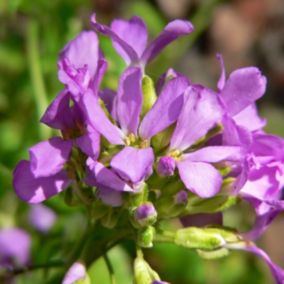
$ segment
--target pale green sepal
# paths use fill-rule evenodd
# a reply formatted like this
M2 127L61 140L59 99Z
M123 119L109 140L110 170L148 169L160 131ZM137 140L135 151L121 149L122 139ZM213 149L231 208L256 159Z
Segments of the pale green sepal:
M197 250L198 255L204 259L208 259L208 260L221 258L229 255L229 250L225 248L219 248L221 249L213 250L214 251Z

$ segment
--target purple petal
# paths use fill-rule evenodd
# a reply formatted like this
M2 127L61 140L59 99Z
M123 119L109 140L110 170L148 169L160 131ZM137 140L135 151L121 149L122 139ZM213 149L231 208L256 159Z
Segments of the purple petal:
M183 155L183 158L190 161L197 162L204 162L215 163L223 161L240 161L244 156L241 147L233 146L208 146L210 147L205 147L190 153L186 154Z
M156 91L159 95L161 93L164 87L167 83L169 81L173 79L178 77L183 78L186 80L187 80L189 86L191 84L190 80L185 76L181 73L178 72L171 68L169 68L166 72L161 75L157 82L156 87Z
M54 224L56 220L56 216L55 212L48 207L41 204L31 206L29 213L29 222L39 231L45 233L49 231Z
M31 241L30 236L24 231L18 228L9 228L5 229L0 229L0 267L3 266L9 268L15 265L23 266L27 264L29 260Z
M182 77L178 77L171 80L166 84L154 105L146 115L141 123L139 130L140 136L145 139L149 139L156 134L160 132L172 124L176 121L181 111L184 99L184 92L187 87L189 82L186 78Z
M220 95L227 108L227 112L231 115L235 115L253 103L263 95L265 91L266 87L266 78L261 74L260 70L254 67L249 67L245 68L239 69L231 73Z
M76 143L81 150L88 156L94 159L97 159L99 155L100 149L100 136L98 132L94 130L91 131L93 132L88 132L84 135L76 139Z
M82 98L81 104L85 111L85 113L87 117L88 122L100 133L112 144L124 144L123 139L124 135L118 127L111 123L107 116L99 104L99 102L98 97L93 94L92 91L88 90L90 91L86 92Z
M59 71L58 75L60 80L63 84L67 85L70 92L75 95L83 90L87 88L91 80L95 75L98 66L99 50L98 39L96 33L92 31L83 31L74 39L68 43L60 54L60 58L58 63Z
M105 167L102 163L91 160L93 159L88 158L87 163L89 170L89 172L86 179L86 183L92 186L102 185L103 186L114 190L121 191L133 191L133 190L130 186L111 170Z
M31 170L35 178L42 177L46 177L51 176L57 173L62 170L66 162L68 161L72 146L72 141L65 141L58 137L54 137L46 141L41 142L35 145L29 149Z
M13 182L13 186L17 195L23 200L29 203L39 203L57 194L67 188L71 182L68 177L64 170L54 175L49 177L35 178L31 170L31 166L29 161L23 161L25 160L19 162L14 171Z
M99 96L102 101L103 101L105 106L110 114L111 114L114 119L117 120L116 117L115 103L115 99L117 95L116 92L110 89L104 89L99 92Z
M142 106L142 73L140 68L133 67L129 67L122 75L120 79L119 84L116 102L116 113L119 124L122 130L126 135L132 133L137 134L137 130Z
M114 190L110 188L100 185L98 185L98 190L97 194L98 198L100 198L104 204L114 207L120 207L123 203L123 199L122 192Z
M182 160L177 163L178 171L179 169L179 174L181 178L187 189L194 193L203 198L208 198L213 196L217 194L221 187L222 182L222 178L219 172L211 165L206 163L198 162L193 162L186 160Z
M44 114L41 119L41 122L53 128L62 130L71 129L76 129L76 121L82 121L82 114L80 110L75 103L72 109L70 106L70 93L65 89L59 93L49 106Z
M136 53L139 58L141 57L146 47L148 35L146 26L142 19L134 15L129 21L125 20L117 19L112 22L111 27L112 31L120 38L128 44ZM115 49L126 62L128 64L130 64L132 60L131 59L123 47L117 41L113 40L113 44Z
M217 54L216 56L220 64L221 72L220 77L217 84L218 90L220 91L224 88L226 80L226 75L224 63L223 56L221 54Z
M181 111L181 113L177 121L177 124L175 130L171 139L170 148L173 149L178 149L182 151L186 149L196 142L201 138L221 119L222 113L222 109L218 101L217 96L205 89L194 87L189 87L186 91L186 100Z
M223 128L224 126L222 139L224 145L236 145L241 146L245 149L249 149L250 148L253 141L253 139L252 132L245 128L237 125L236 124L232 118L226 115L224 115L222 120Z
M96 16L94 13L91 18L91 23L95 30L111 38L114 43L116 47L120 46L120 52L124 51L124 59L128 62L137 62L139 61L139 57L134 48L130 45L114 31L110 28L104 25L100 24L96 21Z
M92 89L95 94L98 94L100 85L104 75L107 69L108 65L107 61L104 58L102 53L100 53L98 63L97 70L92 82L91 86L90 84L90 89Z
M188 21L179 20L175 20L169 23L168 23L164 29L154 41L149 45L145 51L142 56L142 62L145 64L149 63L152 60L169 44L173 41L177 39L178 37L190 34L193 30L194 29L192 24Z
M241 189L240 194L242 195L251 196L261 200L271 199L280 194L283 184L283 177L280 181L279 179L279 165L269 166L269 164L264 166L250 170L247 181Z
M247 107L234 116L233 118L237 125L244 127L249 130L252 131L254 131L262 129L266 124L266 120L262 118L258 115L257 109L255 104L252 104Z
M63 280L62 284L74 284L78 282L76 281L82 280L87 276L87 272L85 267L82 263L78 262L75 262L69 269L66 274Z
M152 167L154 160L154 154L152 148L139 149L131 147L126 147L113 157L110 165L122 178L135 184L145 179L148 175L150 170L152 172Z
M181 217L180 220L183 226L186 227L192 227L190 226L199 227L203 227L211 225L211 226L214 225L222 226L223 224L223 214L220 212L216 212L218 213L206 214L202 213L198 214L189 215Z

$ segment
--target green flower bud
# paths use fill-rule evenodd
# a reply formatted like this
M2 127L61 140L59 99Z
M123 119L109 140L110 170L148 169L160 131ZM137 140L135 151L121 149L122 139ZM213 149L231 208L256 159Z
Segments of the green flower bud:
M153 80L149 77L150 76L145 75L142 80L142 87L143 99L142 112L142 116L144 116L151 108L154 104L157 98L157 97Z
M205 229L194 227L188 227L190 228L181 229L177 230L175 237L174 242L178 245L193 249L210 250L214 250L220 248L226 243L222 235L217 232L213 231L209 231Z

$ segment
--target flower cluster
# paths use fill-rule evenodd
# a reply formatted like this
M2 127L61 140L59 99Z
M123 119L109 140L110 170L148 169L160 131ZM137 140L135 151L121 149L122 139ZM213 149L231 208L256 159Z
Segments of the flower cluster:
M83 31L62 50L58 63L58 77L65 87L52 102L41 119L42 123L60 131L61 135L39 143L29 149L30 160L20 161L14 172L14 188L17 195L27 203L39 203L65 190L68 205L83 204L91 209L91 220L107 228L127 228L139 247L151 247L155 241L163 240L198 250L201 256L218 256L231 249L245 250L260 256L269 266L278 284L284 280L284 272L270 260L266 254L258 248L252 242L262 234L270 223L284 207L281 197L281 190L284 183L284 141L279 137L264 132L265 121L258 114L255 102L264 95L267 80L256 67L248 67L235 70L226 78L222 56L217 55L221 68L221 74L215 90L193 82L184 75L170 68L156 83L147 74L146 67L166 46L178 38L190 34L194 29L189 21L175 20L169 23L155 40L149 43L146 26L139 17L133 17L129 20L114 20L110 27L98 23L94 15L90 21L95 31ZM249 202L256 212L255 224L249 232L239 233L215 226L190 226L164 235L159 225L162 221L174 218L185 218L184 225L199 213L214 214L236 204L241 200ZM101 89L100 85L107 69L107 62L100 48L97 32L111 38L113 47L125 62L125 69L119 78L117 90ZM164 283L139 254L135 262L136 283ZM73 283L74 274L71 267L64 283ZM79 263L73 265L79 271L83 278L86 272L83 265ZM207 225L216 225L215 220L208 218Z

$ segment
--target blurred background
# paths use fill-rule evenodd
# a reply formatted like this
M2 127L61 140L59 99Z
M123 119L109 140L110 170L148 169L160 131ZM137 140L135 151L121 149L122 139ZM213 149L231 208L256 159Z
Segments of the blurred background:
M76 209L68 209L58 197L46 203L60 216L48 234L38 234L27 222L28 206L18 201L12 191L11 174L16 162L28 156L27 150L29 146L52 135L51 131L38 123L47 105L62 88L57 79L57 57L63 46L83 29L89 29L89 16L96 11L99 22L108 23L116 17L130 18L133 14L142 17L147 24L152 37L158 34L169 20L176 18L190 19L195 24L195 32L190 36L177 41L165 50L148 68L147 72L153 79L157 79L170 66L189 76L192 80L215 88L220 70L215 55L219 51L224 57L227 74L237 68L252 65L257 65L268 78L268 86L266 96L259 101L260 113L269 120L266 131L284 136L284 0L278 0L148 0L52 0L0 0L0 227L21 226L34 237L32 248L33 259L40 261L58 255L58 248L68 249L82 227L82 214ZM147 259L164 279L174 284L272 283L268 270L261 261L250 255L243 253L232 253L230 257L215 261L206 261L201 259L193 252L171 246L160 245L147 253ZM284 267L284 218L280 215L274 222L259 243L270 255L275 262ZM131 284L131 250L126 242L125 249L116 248L110 253L118 279L118 283ZM101 46L110 63L107 75L103 82L104 87L115 88L118 76L124 67L122 60L117 56L107 38L101 36ZM253 212L242 214L233 210L227 213L226 222L242 229L253 220ZM107 284L109 280L103 260L91 267L94 283ZM42 272L35 272L23 276L19 276L16 283L42 283Z

